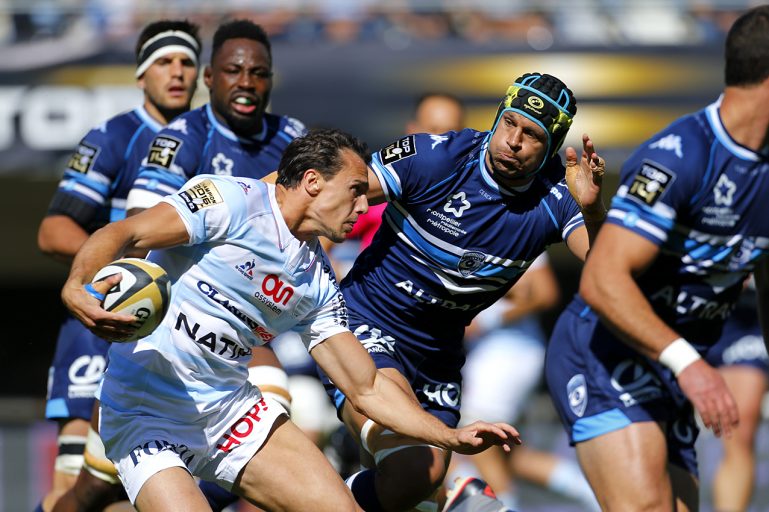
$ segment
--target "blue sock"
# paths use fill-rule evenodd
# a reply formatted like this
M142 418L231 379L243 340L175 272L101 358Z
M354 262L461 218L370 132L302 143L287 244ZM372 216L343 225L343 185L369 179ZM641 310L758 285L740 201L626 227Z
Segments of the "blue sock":
M238 501L240 497L222 488L218 485L212 482L201 480L199 486L210 506L214 512L220 512L228 506Z
M369 469L361 471L350 476L346 481L347 486L350 488L359 506L367 512L385 512L378 498L374 484L375 480L375 471Z

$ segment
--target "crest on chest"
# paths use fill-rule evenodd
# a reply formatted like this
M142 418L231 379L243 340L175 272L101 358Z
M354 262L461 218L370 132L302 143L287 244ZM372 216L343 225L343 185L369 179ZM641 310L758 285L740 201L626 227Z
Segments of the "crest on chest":
M481 268L485 262L486 256L485 254L479 251L465 251L461 257L458 264L458 270L463 277L467 277L473 274Z

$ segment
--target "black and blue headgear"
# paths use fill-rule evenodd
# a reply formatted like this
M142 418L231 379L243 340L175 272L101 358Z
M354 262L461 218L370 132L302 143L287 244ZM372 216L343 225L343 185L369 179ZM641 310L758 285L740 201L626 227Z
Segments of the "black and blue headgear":
M575 99L571 90L559 79L549 74L527 73L515 80L513 84L507 89L506 94L499 106L492 129L494 131L504 111L513 111L526 117L539 125L547 135L547 148L546 155L539 167L527 175L530 176L540 171L550 159L556 155L564 141L577 109Z

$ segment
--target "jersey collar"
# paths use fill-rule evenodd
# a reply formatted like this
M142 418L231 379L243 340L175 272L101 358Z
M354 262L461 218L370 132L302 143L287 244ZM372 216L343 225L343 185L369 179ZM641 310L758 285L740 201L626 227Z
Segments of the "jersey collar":
M511 196L527 191L532 185L537 178L536 177L526 184L519 187L506 187L497 182L493 177L486 164L486 157L488 149L488 145L492 132L489 132L483 142L479 154L479 160L478 164L480 173L484 182L490 187L497 191L501 194Z
M759 161L762 159L761 155L735 142L728 133L723 125L720 115L720 107L723 96L722 94L717 101L706 107L706 115L709 123L718 141L728 150L736 156L744 160L755 161Z
M242 142L247 144L251 144L264 141L267 131L267 126L266 121L263 116L262 123L262 127L259 133L249 137L242 137L237 135L230 129L220 122L218 120L213 112L210 103L205 105L206 114L209 120L218 132L226 138L233 141Z
M133 109L136 114L142 121L145 124L155 133L159 132L163 127L164 125L156 120L154 117L152 117L143 105Z

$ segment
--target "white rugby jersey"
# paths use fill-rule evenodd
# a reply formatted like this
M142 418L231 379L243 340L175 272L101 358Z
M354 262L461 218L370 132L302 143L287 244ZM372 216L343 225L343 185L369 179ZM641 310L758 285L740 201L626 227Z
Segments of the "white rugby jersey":
M269 343L278 333L290 330L298 332L308 350L329 337L347 330L348 321L345 303L328 260L317 240L310 243L301 242L293 236L281 215L275 197L275 187L254 179L201 175L184 184L180 192L163 199L176 209L187 227L190 238L188 245L150 252L149 259L165 268L172 280L171 304L164 320L151 335L134 343L113 343L109 353L109 366L100 390L100 400L114 409L138 412L148 408L156 415L168 411L177 419L186 415L192 418L217 410L221 403L245 384L252 346Z

